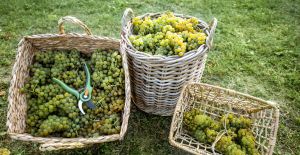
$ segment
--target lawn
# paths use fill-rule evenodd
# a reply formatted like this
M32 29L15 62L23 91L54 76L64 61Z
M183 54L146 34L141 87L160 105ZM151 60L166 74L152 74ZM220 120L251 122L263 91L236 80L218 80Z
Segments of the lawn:
M33 0L1 0L0 5L0 114L0 147L8 148L14 155L53 154L157 154L161 155L168 154L187 154L169 145L168 140L168 134L171 118L150 115L142 112L133 105L129 122L128 132L124 141L91 146L90 148L64 151L46 152L39 152L37 144L13 141L5 134L6 126L7 96L12 66L15 60L16 48L19 40L26 35L45 33L57 33L57 21L61 16L71 15L83 20L91 29L94 34L99 35L120 38L121 16L126 7L132 8L136 14L169 10L198 17L208 22L215 16L219 21L214 40L214 49L209 54L205 72L202 81L208 83L236 90L278 103L281 111L280 122L277 145L275 149L275 154L300 154L300 45L300 0L294 0L201 0L195 1L148 0L139 2L138 0L114 1L107 0L103 1L92 0L88 1L72 0L67 1L49 0L45 1ZM65 30L75 32L84 32L74 26L67 26Z

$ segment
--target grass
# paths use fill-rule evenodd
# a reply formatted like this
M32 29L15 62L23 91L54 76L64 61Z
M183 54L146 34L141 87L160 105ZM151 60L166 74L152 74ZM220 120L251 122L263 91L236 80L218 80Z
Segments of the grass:
M0 89L2 96L0 100L0 116L6 116L7 106L7 91L9 84L11 69L14 62L17 44L22 36L43 33L57 33L57 21L61 16L72 15L81 19L90 27L94 34L119 38L121 16L126 7L131 7L136 14L169 10L179 13L192 15L208 21L215 16L219 21L214 41L214 50L210 52L205 72L202 80L204 82L237 90L268 100L272 100L280 105L281 113L280 124L275 154L300 154L300 148L299 144L300 138L300 73L300 2L296 0L236 0L216 1L202 0L196 1L146 0L141 2L137 0L119 1L98 1L94 0L88 1L81 1L77 0L63 1L48 0L43 2L36 0L3 0L0 4ZM24 142L10 140L5 133L6 129L5 125L6 117L0 117L0 147L8 148L15 155L40 154L142 154L183 154L187 153L170 146L167 140L171 117L162 117L145 114L133 106L127 134L123 142L113 142L82 149L64 151L46 152L38 152L38 145ZM68 25L65 30L75 32L84 32L77 27Z

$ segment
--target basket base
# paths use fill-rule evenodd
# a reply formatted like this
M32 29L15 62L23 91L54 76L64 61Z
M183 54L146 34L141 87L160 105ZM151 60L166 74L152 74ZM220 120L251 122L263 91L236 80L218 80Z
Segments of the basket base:
M176 105L173 106L175 107L167 107L169 108L164 107L150 106L148 106L143 103L138 103L137 105L136 101L133 100L135 99L132 100L133 102L138 108L139 109L147 113L160 116L172 116L174 112L175 108ZM162 110L163 109L165 110Z

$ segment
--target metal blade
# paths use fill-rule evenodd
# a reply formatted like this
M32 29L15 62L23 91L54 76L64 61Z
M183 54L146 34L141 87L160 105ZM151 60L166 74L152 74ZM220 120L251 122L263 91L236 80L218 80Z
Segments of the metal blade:
M84 116L85 114L85 113L82 108L82 106L83 102L80 100L78 102L78 106L80 111Z
M90 99L87 103L87 106L91 109L95 109L95 106L91 100Z

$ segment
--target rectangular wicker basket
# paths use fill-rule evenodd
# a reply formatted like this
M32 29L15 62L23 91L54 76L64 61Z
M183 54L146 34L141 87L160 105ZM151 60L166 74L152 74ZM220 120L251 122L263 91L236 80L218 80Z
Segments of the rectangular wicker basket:
M80 148L90 144L106 142L118 140L122 140L126 132L129 118L131 97L130 84L126 53L121 52L122 58L122 63L125 75L125 96L126 94L124 110L122 116L122 122L120 134L116 134L91 138L70 138L48 137L35 137L29 134L25 133L26 125L25 121L27 113L27 106L25 94L20 93L19 89L23 87L26 79L29 75L29 68L32 63L35 53L50 50L70 50L75 49L83 53L89 54L98 49L106 50L110 49L119 51L120 45L119 40L110 38L93 36L87 26L75 17L66 16L60 19L59 24L59 30L60 34L44 34L27 36L22 39L19 44L15 63L12 72L12 77L9 91L8 102L9 100L7 119L8 133L12 139L42 143L40 150L50 150L67 149ZM68 22L79 25L86 31L87 35L72 33L64 34L63 22Z
M198 142L194 137L190 136L183 126L183 114L188 111L194 108L200 109L204 113L214 118L220 117L220 115L230 113L251 118L253 120L252 131L256 139L257 148L262 155L271 155L275 145L279 119L279 110L274 103L269 102L244 94L231 90L226 89L219 87L201 83L191 83L184 86L176 106L172 121L169 137L170 144L194 154L203 154L208 155L213 154L213 150L211 146Z

